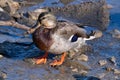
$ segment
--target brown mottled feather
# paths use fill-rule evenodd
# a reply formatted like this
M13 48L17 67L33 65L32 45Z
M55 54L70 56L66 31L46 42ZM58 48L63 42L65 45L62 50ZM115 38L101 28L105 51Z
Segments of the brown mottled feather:
M37 29L33 34L33 40L37 47L41 49L42 50L48 51L48 50L52 44L53 42L53 41L50 35L51 35L51 30L46 28L41 27Z
M50 50L52 45L56 45L60 46L55 48L59 48L64 45L70 46L69 47L70 49L73 48L74 45L71 45L72 41L71 43L67 43L66 41L70 41L69 40L71 36L76 34L80 37L87 37L87 35L84 29L78 27L74 24L70 22L58 22L56 27L51 29L48 29L43 26L38 28L33 34L33 40L37 47L42 50L46 51L50 51L52 52L51 50ZM53 49L55 50L54 52L57 52L57 49ZM67 50L68 49L64 49L63 51ZM59 40L62 39L62 41ZM58 38L55 37L57 36ZM63 44L64 43L66 44Z

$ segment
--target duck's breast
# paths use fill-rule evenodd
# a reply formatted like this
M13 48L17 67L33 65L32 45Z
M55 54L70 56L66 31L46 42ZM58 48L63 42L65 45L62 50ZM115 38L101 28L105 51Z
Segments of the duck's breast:
M54 37L53 41L55 42L51 45L51 46L49 50L49 52L56 54L60 54L64 52L69 51L69 50L74 48L78 46L79 45L75 42L71 42L70 39L67 39L63 38L63 36L55 34L51 37Z
M45 51L48 51L51 46L53 43L53 41L50 35L50 31L48 30L43 29L45 30L43 30L39 28L39 29L36 30L33 34L33 41L38 48Z

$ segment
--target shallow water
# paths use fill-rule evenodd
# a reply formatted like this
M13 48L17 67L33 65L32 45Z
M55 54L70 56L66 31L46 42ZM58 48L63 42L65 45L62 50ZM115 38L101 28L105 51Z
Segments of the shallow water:
M114 29L116 29L120 30L120 9L119 11L120 5L120 1L118 0L107 0L108 3L113 5L113 9L110 10L110 24L107 30L106 32L105 30L103 37L102 37L99 39L94 40L86 42L92 47L90 48L94 49L90 52L91 51L84 52L89 58L88 62L83 62L79 64L81 64L89 66L91 68L86 75L86 76L81 75L80 72L80 68L78 68L78 72L73 72L71 66L73 66L73 68L77 68L76 67L75 65L79 65L77 63L73 63L70 65L69 65L66 63L59 67L50 67L49 64L53 58L54 57L49 56L49 59L47 64L41 65L34 65L27 62L24 62L22 59L26 57L35 56L42 54L40 53L42 52L33 45L32 44L31 46L27 45L32 42L31 38L29 38L29 35L25 42L23 37L20 34L25 31L23 31L14 29L16 30L7 27L5 28L1 28L0 33L1 31L5 33L8 31L11 33L7 34L0 34L0 43L0 51L1 53L10 58L5 58L5 57L0 59L0 77L2 72L6 73L7 77L6 76L5 80L99 80L97 77L98 77L104 73L105 75L101 80L120 80L120 75L113 74L113 72L112 71L108 72L103 68L108 67L116 68L120 70L120 50L119 52L120 46L120 40L118 39L113 38L109 32ZM40 7L47 6L63 6L63 4L57 0L44 0L46 1L41 4L40 3ZM20 39L22 43L25 43L29 40L28 44L25 44L21 45L19 44L6 42L4 43L1 42L7 41L16 42L15 39ZM104 66L99 66L98 61L103 59L107 60L108 63ZM112 64L108 59L110 57L112 57L113 55L116 59L116 65ZM71 4L75 4L84 0L77 0L70 3ZM76 56L72 58L74 59L70 61L80 62L76 60L77 58L77 56ZM36 6L32 7L29 9L35 8L35 7ZM13 35L13 31L15 34L16 35ZM55 2L58 4L53 4ZM22 38L23 40L23 41L21 40ZM19 32L21 33L17 33L18 32Z

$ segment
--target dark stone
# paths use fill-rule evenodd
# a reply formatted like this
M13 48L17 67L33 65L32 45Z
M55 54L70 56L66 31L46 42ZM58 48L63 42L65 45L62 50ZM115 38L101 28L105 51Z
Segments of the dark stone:
M12 17L6 12L4 12L0 11L0 20L3 21L8 21L12 19Z
M104 1L106 0L94 0L92 1L84 2L80 4L74 5L67 5L63 7L48 7L48 9L50 9L52 13L53 13L58 17L62 17L73 22L78 23L82 26L89 26L94 27L100 30L106 30L107 27L109 23L109 13L106 2Z
M91 76L82 76L78 74L76 74L72 76L77 80L101 80L99 78Z

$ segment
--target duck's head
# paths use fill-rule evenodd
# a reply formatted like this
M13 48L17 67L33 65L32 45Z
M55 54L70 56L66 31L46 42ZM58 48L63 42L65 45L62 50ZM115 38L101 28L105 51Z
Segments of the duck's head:
M48 12L44 12L39 15L37 23L41 25L42 27L47 28L49 29L57 27L56 26L56 22L57 22L56 18L52 13Z

